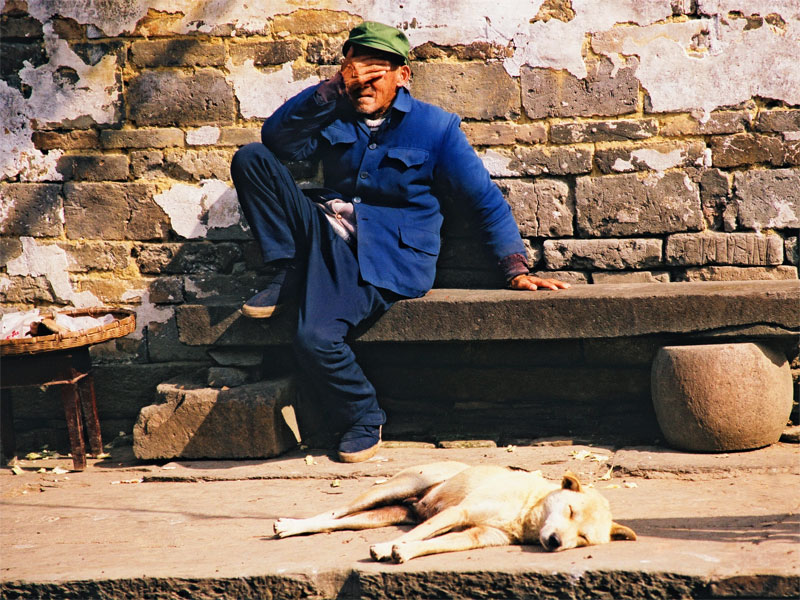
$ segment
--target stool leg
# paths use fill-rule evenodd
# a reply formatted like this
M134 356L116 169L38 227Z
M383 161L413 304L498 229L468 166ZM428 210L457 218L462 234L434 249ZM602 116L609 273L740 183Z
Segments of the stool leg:
M10 390L0 390L0 435L2 446L2 453L5 460L9 461L15 456L16 446L13 417L13 405Z
M74 470L81 471L86 468L86 457L81 410L77 384L67 384L62 386L62 396L70 441L71 453L72 453Z
M96 399L92 375L90 374L79 381L79 391L82 411L88 435L89 444L92 454L96 456L102 454L103 450L100 426L96 403Z

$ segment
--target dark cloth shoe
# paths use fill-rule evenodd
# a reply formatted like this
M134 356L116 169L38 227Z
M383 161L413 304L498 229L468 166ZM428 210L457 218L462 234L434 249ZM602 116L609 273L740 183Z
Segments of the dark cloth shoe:
M373 457L377 452L379 448L381 440L381 425L354 425L348 432L343 435L339 444L338 455L340 462L351 463L361 462Z
M256 319L262 319L272 317L279 313L286 303L292 300L296 297L298 285L298 276L295 267L289 267L275 275L269 285L263 290L245 302L241 310L245 316Z

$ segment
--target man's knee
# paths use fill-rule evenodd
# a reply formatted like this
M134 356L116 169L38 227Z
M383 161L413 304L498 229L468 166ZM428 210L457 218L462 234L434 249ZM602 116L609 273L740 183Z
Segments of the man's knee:
M273 153L263 144L259 142L254 142L241 147L234 155L231 164L231 175L234 181L246 179L255 170L263 169L263 165L272 163L277 160Z
M326 363L332 360L336 361L344 350L345 346L344 341L335 336L331 336L325 335L325 332L317 328L301 328L297 330L293 345L295 353L302 362L315 364Z

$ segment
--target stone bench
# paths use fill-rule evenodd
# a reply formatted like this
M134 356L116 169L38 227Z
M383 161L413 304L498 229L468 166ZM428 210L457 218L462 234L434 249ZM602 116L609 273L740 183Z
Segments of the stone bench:
M650 395L650 366L662 346L751 342L767 345L783 355L796 356L800 321L800 280L573 286L569 291L528 293L508 290L435 289L422 298L398 302L383 318L355 336L354 345L389 414L385 435L413 439L484 436L509 443L549 435L626 434L629 442L647 442L659 435ZM291 311L273 321L253 321L242 316L236 303L178 306L177 319L180 340L187 345L209 347L220 352L263 351L267 376L285 376L287 349L294 331Z

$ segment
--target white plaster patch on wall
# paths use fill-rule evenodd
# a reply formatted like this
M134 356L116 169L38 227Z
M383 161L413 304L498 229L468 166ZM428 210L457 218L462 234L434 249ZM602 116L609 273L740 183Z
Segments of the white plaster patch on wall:
M30 106L19 91L8 86L5 81L0 81L0 141L0 181L13 178L17 176L24 182L59 181L63 179L56 169L57 162L64 152L57 149L44 154L35 147L32 141Z
M227 66L229 73L226 78L234 87L235 93L240 104L240 113L246 118L265 118L269 116L287 100L307 87L319 83L319 77L312 77L299 81L295 81L292 67L290 63L284 64L279 70L271 72L263 72L254 66L252 59L239 66L233 65L232 61L228 61Z
M185 132L186 133L185 138L188 145L212 145L217 143L221 132L219 128L214 126L205 126Z
M198 298L205 298L217 295L217 291L205 291L200 288L193 280L187 277L184 281L184 286L186 291L192 293Z
M125 292L121 299L124 302L136 299L140 303L132 307L136 314L136 326L135 331L130 334L132 338L139 339L143 338L143 329L152 323L163 323L169 321L174 315L174 309L170 307L161 307L156 305L150 301L150 294L149 290L135 289Z
M800 53L800 19L787 21L785 33L766 25L745 31L745 19L714 20L706 19L637 28L622 28L593 38L592 49L618 62L618 54L638 57L640 62L635 74L649 94L654 112L670 112L702 109L706 120L710 111L722 106L735 105L757 96L784 100L791 104L800 104L800 86L798 82L797 57ZM691 45L698 35L708 35L708 52L692 52Z
M58 302L69 303L78 308L96 306L101 304L98 298L88 291L80 292L75 292L68 274L68 259L66 251L54 244L40 244L32 237L24 236L20 238L22 243L23 251L21 255L7 263L7 271L8 275L31 276L44 276L50 284L55 298Z
M217 228L221 229L236 225L242 225L244 221L241 214L235 190L220 180L202 180L200 187L180 183L153 198L170 218L172 230L188 239L205 237L209 230Z
M515 158L513 156L490 149L478 155L489 172L494 177L509 177L522 176L521 172L512 169L510 165Z
M775 13L780 15L785 19L797 18L800 9L797 0L698 0L698 10L701 14L712 15L726 15L731 12L741 12L744 16L757 15L764 16Z
M35 68L28 64L19 73L21 81L33 89L28 102L31 116L41 123L58 125L66 121L74 121L81 118L88 118L97 124L112 123L116 121L120 98L120 90L116 80L117 59L114 53L107 54L95 65L87 65L70 49L69 45L54 34L52 24L46 23L43 28L45 48L50 59L48 63ZM66 68L78 78L75 82L59 73L61 68Z
M634 163L638 161L644 164L649 168L656 171L661 172L679 165L683 162L685 155L685 151L681 149L677 149L667 152L663 152L653 149L639 149L631 152L631 160L628 161L618 158L612 166L612 170L620 172L626 172L635 170Z

